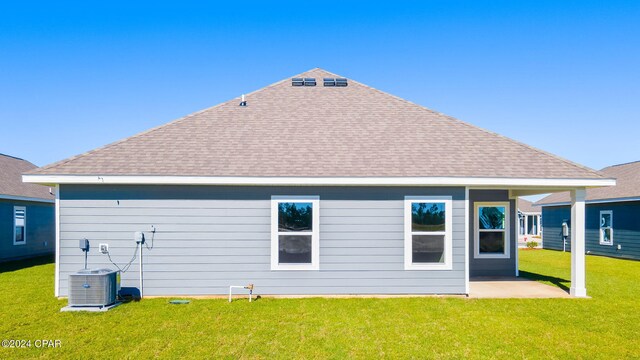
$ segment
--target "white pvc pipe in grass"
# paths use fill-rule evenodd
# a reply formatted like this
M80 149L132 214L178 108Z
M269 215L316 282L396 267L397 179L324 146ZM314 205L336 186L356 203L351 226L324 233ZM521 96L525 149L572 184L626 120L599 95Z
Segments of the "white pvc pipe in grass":
M248 289L249 291L249 302L252 302L252 298L253 284L250 284L246 286L229 286L229 302L232 302L232 289L236 288L237 289Z

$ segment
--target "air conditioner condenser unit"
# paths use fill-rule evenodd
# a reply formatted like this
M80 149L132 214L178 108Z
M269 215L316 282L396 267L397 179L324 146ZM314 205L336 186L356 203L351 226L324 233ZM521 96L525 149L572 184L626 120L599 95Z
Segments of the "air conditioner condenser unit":
M109 269L85 269L69 275L69 291L68 306L91 306L104 307L115 303L117 299L117 294L119 290L119 272Z

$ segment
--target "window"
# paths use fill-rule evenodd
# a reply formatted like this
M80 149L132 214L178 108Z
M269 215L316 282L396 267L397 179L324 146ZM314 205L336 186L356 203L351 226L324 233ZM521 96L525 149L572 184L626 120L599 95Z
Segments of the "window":
M288 197L273 196L271 202L271 270L319 270L319 196L310 197L306 196Z
M474 258L510 258L509 202L493 202L491 203L475 203L475 225Z
M451 197L443 196L417 197L407 197L405 199L405 270L450 270L452 266L452 202Z
M14 238L13 245L22 245L26 244L26 207L16 206L14 208Z
M527 215L527 235L537 235L539 234L538 227L538 222L539 216L537 215Z
M613 245L613 215L612 210L606 210L604 211L600 211L600 245Z

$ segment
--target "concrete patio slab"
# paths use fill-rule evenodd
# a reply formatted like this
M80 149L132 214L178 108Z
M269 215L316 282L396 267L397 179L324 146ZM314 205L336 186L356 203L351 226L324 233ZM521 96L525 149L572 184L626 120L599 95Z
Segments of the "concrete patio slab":
M567 292L557 287L544 284L532 280L521 278L472 278L470 281L470 291L469 298L572 298Z

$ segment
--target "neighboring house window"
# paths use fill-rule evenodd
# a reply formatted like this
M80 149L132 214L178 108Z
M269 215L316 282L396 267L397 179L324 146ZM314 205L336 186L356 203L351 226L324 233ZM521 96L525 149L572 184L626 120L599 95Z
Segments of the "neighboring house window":
M538 235L538 216L536 215L528 215L527 218L527 227L528 225L527 234L530 235Z
M452 198L448 196L427 196L423 197L407 196L405 200L405 270L452 270Z
M14 238L13 245L21 245L26 244L26 207L16 206L14 208Z
M271 270L319 270L319 196L297 196L289 197L273 196L271 202Z
M612 210L607 210L605 211L600 211L600 245L613 245L613 214Z
M492 202L490 203L475 203L475 238L474 243L475 247L474 258L510 258L510 246L509 215L509 202Z

